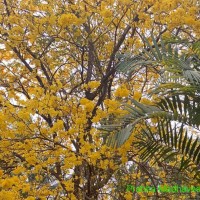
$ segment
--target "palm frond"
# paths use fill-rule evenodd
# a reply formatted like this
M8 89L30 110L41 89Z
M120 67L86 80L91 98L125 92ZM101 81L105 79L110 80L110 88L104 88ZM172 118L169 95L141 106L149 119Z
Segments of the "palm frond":
M192 45L192 49L197 55L198 56L200 57L200 40L196 42Z
M192 45L186 41L173 39L175 41L165 41L161 38L158 43L152 34L151 36L152 45L144 35L142 38L146 47L140 54L135 56L126 55L119 55L120 61L116 67L117 71L129 74L131 73L139 67L144 66L153 67L157 65L162 66L160 73L159 86L154 89L150 94L156 94L160 96L160 101L153 106L143 104L132 99L132 105L124 104L124 108L130 113L117 121L118 124L101 126L102 128L107 134L107 144L115 147L119 147L125 143L133 132L137 124L145 124L145 128L142 129L141 134L138 135L135 143L133 143L138 149L143 160L148 160L153 158L157 161L161 160L165 161L177 155L181 155L182 157L180 168L182 170L190 167L192 161L198 166L200 165L200 142L199 137L194 136L192 132L187 130L187 126L198 129L199 131L200 121L200 96L200 74L199 67L200 63L199 54L200 44L198 40L192 47L194 54L184 54L179 51L179 45L185 45L189 49ZM157 118L157 125L153 124L152 119ZM157 127L152 128L153 125Z
M128 56L123 54L117 56L121 58L121 60L116 67L116 70L120 72L127 73L131 73L135 70L136 70L138 66L147 66L152 68L153 67L157 65L163 66L166 72L167 71L177 73L183 77L181 78L184 78L191 83L199 86L200 84L200 72L195 69L193 65L194 58L198 64L199 67L200 65L200 61L197 56L200 50L200 43L199 41L195 43L192 47L197 54L196 56L194 55L191 57L187 57L187 55L183 54L179 55L178 48L172 48L172 44L167 41L163 41L162 37L159 42L157 42L152 34L151 35L151 39L153 43L151 44L145 36L142 37L143 41L145 42L146 48L142 50L142 51L139 55L133 56ZM173 43L176 43L180 42L179 40L175 42ZM185 41L180 40L183 44Z

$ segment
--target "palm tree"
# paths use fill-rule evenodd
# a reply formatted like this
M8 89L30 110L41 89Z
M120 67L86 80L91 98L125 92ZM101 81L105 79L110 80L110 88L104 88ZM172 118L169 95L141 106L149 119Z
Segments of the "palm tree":
M132 144L139 149L141 159L146 160L153 159L157 162L163 161L171 158L175 155L180 154L182 158L180 166L180 170L187 169L192 165L192 170L196 171L196 178L200 179L200 143L199 136L194 134L194 132L200 133L200 41L193 42L191 43L187 41L178 39L163 40L162 37L158 43L152 34L151 36L152 44L143 36L146 47L139 55L135 56L125 55L127 54L120 55L121 60L117 67L118 71L129 75L136 70L138 66L143 66L153 68L159 65L160 67L159 71L160 77L157 84L154 89L149 95L156 94L160 100L152 105L146 105L131 98L132 105L123 104L124 109L128 110L128 114L123 119L119 119L113 125L102 125L101 130L107 133L105 141L109 145L115 147L119 147L126 142L138 124L142 124L143 126L141 134L136 136L137 140ZM156 123L152 123L152 119L156 120ZM184 49L185 53L180 50Z

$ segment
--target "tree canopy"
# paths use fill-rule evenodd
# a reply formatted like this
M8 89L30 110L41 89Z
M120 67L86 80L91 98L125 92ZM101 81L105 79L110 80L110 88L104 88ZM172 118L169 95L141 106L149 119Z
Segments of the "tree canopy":
M192 59L190 68L199 71L199 50L198 45L200 25L199 14L199 2L188 0L101 0L97 1L61 0L2 0L0 6L0 155L0 200L11 200L24 199L28 200L57 199L94 199L142 199L157 198L169 199L169 194L156 192L131 193L125 190L128 184L157 186L164 184L173 185L178 184L197 185L199 180L195 175L198 170L198 161L196 168L192 166L193 172L189 170L179 170L180 162L187 162L178 154L155 163L155 159L146 159L135 145L143 144L140 137L146 138L145 143L149 141L147 135L142 136L143 130L154 136L158 120L149 121L151 126L145 126L147 110L157 102L162 102L160 109L167 108L173 115L176 109L179 115L182 107L184 115L189 116L190 112L181 105L185 102L170 104L166 99L162 100L163 93L156 92L149 98L149 93L159 85L164 71L168 66L173 80L159 87L167 92L176 87L180 86L189 102L195 102L192 106L196 109L199 99L199 90L194 89L195 84L191 82L191 78L199 84L199 75L190 73L189 80L182 81L182 87L174 79L183 75L179 68L169 66L178 66L177 62L159 59L160 54L166 54L159 50L162 45L162 40L167 41L175 38L180 40L176 47L172 45L173 52L177 55L175 48L179 48L178 58L185 53ZM135 128L128 130L128 135L118 147L108 145L106 132L109 124L116 124L115 129L111 128L111 136L122 127L118 120L124 120L123 125L127 128L130 121L125 120L131 108L136 120L143 116L144 121L137 123ZM196 125L189 129L189 134L193 136L194 141L188 139L185 155L194 158L194 151L199 155L199 146L189 146L195 143L195 137L199 130L197 117L191 122ZM171 199L196 197L197 193L179 194L171 194ZM145 151L151 156L156 154L156 149L147 145ZM166 128L163 132L176 129L166 122L160 121ZM129 110L123 108L125 104L129 106ZM183 45L183 41L187 41L187 46ZM163 138L164 144L170 144ZM195 60L189 55L196 55ZM194 115L199 112L192 110ZM187 94L191 89L192 95ZM176 94L176 98L181 97Z

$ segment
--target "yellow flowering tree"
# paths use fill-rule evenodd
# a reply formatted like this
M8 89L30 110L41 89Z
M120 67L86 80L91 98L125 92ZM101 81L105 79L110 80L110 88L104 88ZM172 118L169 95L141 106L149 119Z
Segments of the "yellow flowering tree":
M114 121L116 116L122 117L127 113L121 108L121 103L126 102L128 95L146 101L145 94L158 78L156 68L143 70L139 68L130 78L130 82L125 82L125 75L117 74L116 69L120 58L118 54L129 53L133 54L138 52L143 45L142 34L147 34L154 32L158 41L161 35L166 36L174 34L191 40L199 36L198 2L186 0L169 1L163 0L148 0L140 1L124 0L86 1L20 0L3 0L0 5L0 106L0 176L0 199L31 199L121 199L130 198L130 194L125 193L126 184L137 179L137 177L150 176L150 174L141 170L141 161L132 145L134 136L121 148L115 149L108 147L105 143L105 138L97 128L102 124L108 124ZM125 172L127 162L134 158L137 167L129 173ZM148 177L143 177L143 182L149 182ZM120 182L120 177L124 177L124 181ZM144 198L149 194L143 194ZM120 188L116 189L118 184Z

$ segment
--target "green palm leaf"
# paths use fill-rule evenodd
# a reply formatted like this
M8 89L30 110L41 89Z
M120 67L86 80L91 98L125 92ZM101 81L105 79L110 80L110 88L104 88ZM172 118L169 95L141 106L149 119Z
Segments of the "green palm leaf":
M116 67L116 71L130 74L139 67L143 66L152 68L156 65L162 66L160 73L160 81L158 84L150 94L156 94L160 97L160 101L153 106L143 104L132 99L132 105L124 105L124 107L130 113L117 121L117 129L113 130L113 125L102 126L103 130L108 133L107 144L115 147L119 147L127 141L134 130L137 124L145 124L145 129L143 129L141 135L138 135L137 142L133 144L137 147L142 159L147 160L154 158L155 161L171 159L174 155L182 155L182 160L180 165L180 169L183 170L190 167L192 161L196 166L200 165L200 139L187 130L187 126L193 127L199 130L200 124L200 108L199 104L200 100L200 72L199 68L200 64L199 54L200 50L200 45L199 41L192 45L186 41L174 38L170 41L164 40L161 38L159 42L156 41L155 37L151 34L152 45L145 36L142 36L142 40L144 41L146 48L142 50L140 54L135 56L125 55L120 55L120 61ZM182 54L179 50L179 45L185 45L185 48L193 50L193 54ZM157 118L156 131L152 132L153 123L151 121L152 118Z

